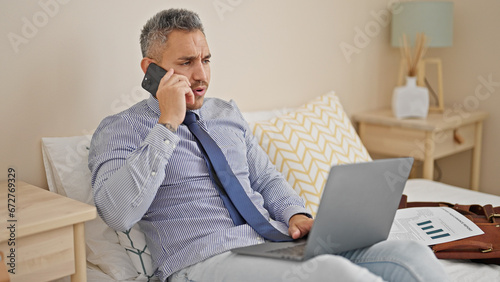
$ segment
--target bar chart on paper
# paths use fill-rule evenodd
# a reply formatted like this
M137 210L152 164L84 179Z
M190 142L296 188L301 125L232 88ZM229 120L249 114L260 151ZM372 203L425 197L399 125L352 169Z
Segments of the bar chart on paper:
M388 240L411 240L423 242L428 245L432 245L456 240L468 237L482 234L483 232L480 228L471 221L456 211L446 207L426 207L424 208L410 208L398 210L391 229Z
M448 237L450 236L450 234L442 229L443 228L438 228L433 225L433 221L429 220L428 220L416 223L417 226L421 228L421 230L427 234L430 238L434 240L436 239Z

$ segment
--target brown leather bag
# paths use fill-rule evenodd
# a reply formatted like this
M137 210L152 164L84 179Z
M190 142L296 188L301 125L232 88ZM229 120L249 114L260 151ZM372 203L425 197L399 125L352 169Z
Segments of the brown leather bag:
M465 216L475 223L484 233L484 234L445 243L433 245L431 247L436 256L441 259L470 259L476 262L500 264L500 207L494 207L491 205L468 205L452 204L444 202L407 202L407 196L403 195L399 208L422 207L449 207L457 211Z

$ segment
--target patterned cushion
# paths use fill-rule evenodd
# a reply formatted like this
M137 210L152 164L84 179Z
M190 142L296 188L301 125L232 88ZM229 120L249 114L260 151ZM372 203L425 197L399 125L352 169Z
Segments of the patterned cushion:
M120 244L124 247L127 252L139 276L134 279L140 281L159 281L158 277L154 276L154 271L152 258L149 250L146 243L145 236L137 223L131 229L125 232L117 232Z
M283 174L298 194L305 199L307 208L315 215L331 165L358 162L371 161L371 159L334 92L330 92L300 107L294 111L267 121L262 121L250 123L250 127L264 150L268 155L270 159Z

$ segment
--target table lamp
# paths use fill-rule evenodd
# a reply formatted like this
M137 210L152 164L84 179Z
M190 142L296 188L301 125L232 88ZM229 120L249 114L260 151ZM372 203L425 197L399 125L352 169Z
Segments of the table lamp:
M442 1L438 2L432 1L421 2L413 1L411 2L401 2L394 5L392 9L391 45L395 47L401 47L403 35L407 36L410 46L414 46L417 34L422 33L427 37L427 47L431 48L438 47L448 47L452 46L453 34L453 3ZM437 103L437 107L429 107L429 110L440 111L444 111L442 71L442 63L440 58L424 58L417 68L417 84L421 86L427 86L432 93L433 91L426 79L425 69L427 64L435 64L437 68L437 82L438 86ZM402 84L406 67L403 59L401 63L399 77L399 85Z

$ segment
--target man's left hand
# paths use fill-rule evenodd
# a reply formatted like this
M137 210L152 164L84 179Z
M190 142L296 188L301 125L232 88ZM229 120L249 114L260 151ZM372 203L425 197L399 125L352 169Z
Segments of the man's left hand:
M314 220L310 218L303 214L297 214L293 216L292 216L289 221L289 227L288 231L290 236L294 239L302 238L303 237L308 234L313 224Z

